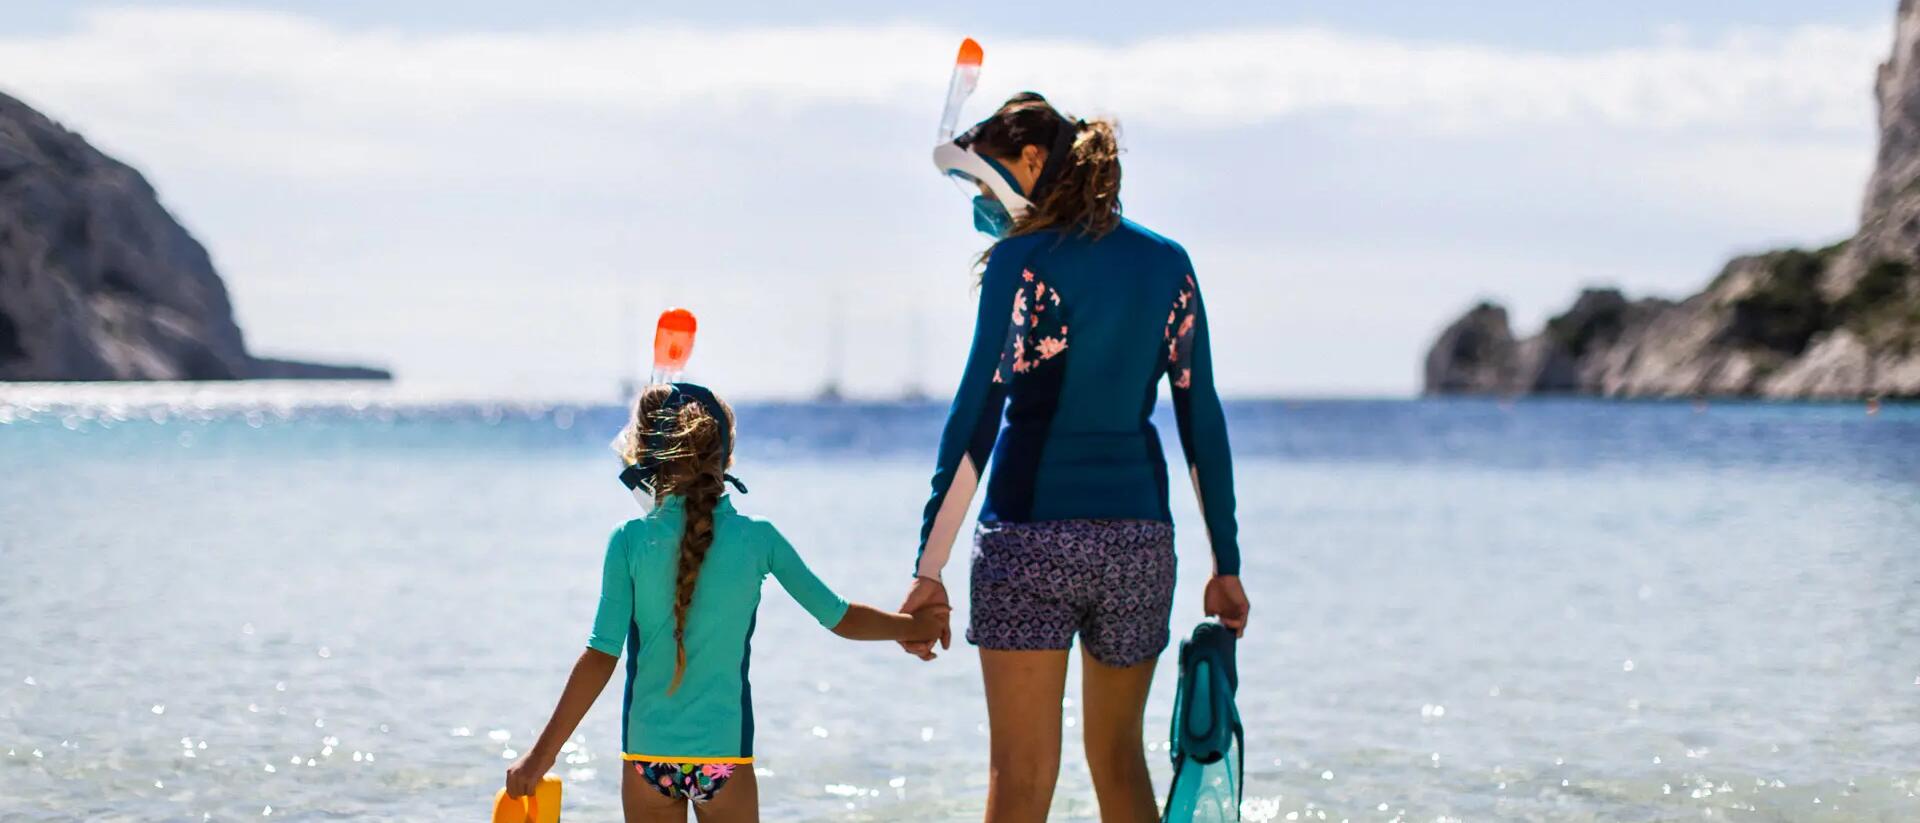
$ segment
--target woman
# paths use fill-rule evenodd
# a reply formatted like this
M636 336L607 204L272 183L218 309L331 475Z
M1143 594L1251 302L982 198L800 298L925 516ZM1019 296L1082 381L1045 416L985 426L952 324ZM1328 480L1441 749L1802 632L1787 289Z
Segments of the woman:
M1037 94L1023 93L935 155L971 154L952 168L988 168L1001 179L972 179L980 188L975 225L1000 237L985 256L974 342L944 433L924 520L916 576L902 611L948 600L940 577L989 455L993 464L972 557L970 641L979 647L990 716L991 766L986 818L991 823L1045 820L1058 772L1067 651L1077 633L1083 652L1084 744L1104 821L1154 821L1158 815L1143 749L1142 717L1157 656L1167 646L1175 564L1164 452L1150 419L1163 374L1169 380L1189 476L1201 502L1215 566L1204 592L1205 611L1240 633L1250 608L1240 582L1227 428L1213 382L1205 314L1190 262L1181 246L1120 217L1118 144L1112 123L1068 119ZM910 652L931 660L932 643L903 643Z

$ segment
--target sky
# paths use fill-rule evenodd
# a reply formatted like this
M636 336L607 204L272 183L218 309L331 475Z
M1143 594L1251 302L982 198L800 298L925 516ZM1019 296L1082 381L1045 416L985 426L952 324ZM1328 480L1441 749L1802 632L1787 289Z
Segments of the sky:
M1016 90L1036 89L1075 115L1115 117L1122 131L1126 215L1186 246L1208 300L1219 383L1230 396L1399 396L1418 392L1423 351L1443 325L1480 299L1500 300L1527 334L1590 285L1675 297L1700 289L1733 254L1836 241L1852 231L1874 148L1873 71L1889 50L1894 1L1545 4L1536 1L1192 3L1172 22L1161 5L804 3L760 1L642 9L628 3L388 2L135 4L14 0L0 29L0 90L23 99L147 174L174 215L209 247L257 353L389 366L406 386L485 396L612 399L662 308L684 304L703 321L691 374L735 398L807 397L836 371L855 396L950 392L964 357L974 310L972 259L987 243L971 230L970 205L928 160L954 50L963 35L980 39L988 57L967 123Z

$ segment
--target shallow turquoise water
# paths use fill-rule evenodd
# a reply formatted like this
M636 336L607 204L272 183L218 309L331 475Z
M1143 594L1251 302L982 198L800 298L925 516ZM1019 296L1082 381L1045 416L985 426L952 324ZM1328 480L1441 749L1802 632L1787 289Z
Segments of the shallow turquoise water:
M1870 418L1857 406L1325 401L1230 404L1253 628L1241 647L1251 820L1920 820L1920 409L1893 406ZM509 760L544 718L588 627L605 532L632 511L604 444L620 420L615 407L405 403L362 398L160 400L138 393L0 397L0 819L476 819ZM929 663L831 637L771 587L753 648L766 820L977 820L985 785L984 707L970 648ZM908 575L941 410L936 406L743 406L743 509L775 519L826 579L851 598L892 605ZM605 698L587 720L567 764L569 819L610 819L616 812L617 700ZM1176 633L1195 621L1207 561L1190 495L1175 494L1182 562ZM1055 819L1096 819L1071 726ZM1148 718L1148 739L1162 742L1173 673L1162 670Z

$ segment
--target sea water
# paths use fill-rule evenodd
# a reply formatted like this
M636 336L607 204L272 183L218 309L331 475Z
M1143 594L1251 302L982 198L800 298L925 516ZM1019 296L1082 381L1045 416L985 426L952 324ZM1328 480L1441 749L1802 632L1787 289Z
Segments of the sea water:
M1920 820L1920 410L1912 407L1532 401L1230 402L1244 579L1255 608L1240 651L1249 820ZM624 415L618 406L415 402L350 390L288 395L284 389L41 389L0 394L0 820L480 819L511 760L534 739L589 631L606 533L636 511L606 445ZM986 717L975 653L961 642L932 663L829 635L769 584L753 649L759 774L766 820L978 820L987 781ZM774 520L824 578L849 598L891 607L906 589L943 409L935 405L742 405L739 472L753 489L739 507ZM571 820L618 817L617 683L588 716L560 762ZM1175 488L1181 580L1173 617L1176 638L1196 623L1209 556L1190 492ZM1069 687L1055 819L1098 819L1082 754L1077 666ZM1145 722L1157 795L1167 787L1165 729L1172 692L1171 654L1163 657ZM948 569L957 637L967 621L965 550Z

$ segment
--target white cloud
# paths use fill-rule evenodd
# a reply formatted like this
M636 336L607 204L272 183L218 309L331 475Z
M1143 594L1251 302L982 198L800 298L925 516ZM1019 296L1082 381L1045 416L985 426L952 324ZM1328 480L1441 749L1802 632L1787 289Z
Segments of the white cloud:
M267 114L311 125L458 120L507 109L572 107L657 116L690 107L778 109L820 105L872 105L933 111L957 33L908 24L713 29L674 25L488 33L412 33L338 26L283 12L130 8L86 13L75 31L49 37L0 38L0 74L11 87L70 109L120 118L162 117L182 99L216 98L240 116ZM1867 110L1860 83L1887 48L1885 29L1806 26L1780 31L1748 31L1700 42L1672 32L1651 45L1569 54L1410 42L1316 28L1280 27L1167 35L1120 45L1058 40L990 42L984 96L1035 86L1088 110L1112 111L1141 122L1216 129L1314 113L1351 113L1417 128L1476 131L1572 122L1631 129L1776 125L1830 129L1854 128Z

